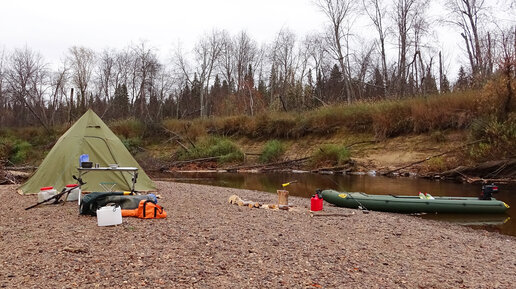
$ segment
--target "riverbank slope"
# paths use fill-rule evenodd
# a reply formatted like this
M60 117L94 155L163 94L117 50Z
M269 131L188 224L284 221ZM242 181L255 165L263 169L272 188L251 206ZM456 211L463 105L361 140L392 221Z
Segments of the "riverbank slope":
M36 201L36 196L21 196L15 193L15 186L0 186L0 195L4 201L0 205L0 242L3 248L0 252L0 286L11 288L67 288L118 287L133 288L151 286L158 288L214 288L235 287L262 288L267 287L306 288L510 288L516 281L516 238L404 215L375 212L364 214L358 211L332 207L325 202L324 213L331 216L310 216L308 199L292 197L288 200L301 209L296 211L277 211L262 209L253 209L228 204L227 198L235 193L244 199L273 203L278 196L262 192L167 182L157 182L161 198L159 202L167 210L168 218L163 220L145 220L125 218L122 225L115 227L97 227L95 217L78 216L76 204L68 203L63 206L44 206L27 211L22 209Z

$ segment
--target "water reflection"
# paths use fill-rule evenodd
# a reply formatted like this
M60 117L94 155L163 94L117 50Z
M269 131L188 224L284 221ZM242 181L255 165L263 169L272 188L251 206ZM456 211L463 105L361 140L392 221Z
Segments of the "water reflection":
M357 176L349 175L331 175L284 173L201 173L166 173L156 176L157 179L200 184L265 191L273 193L282 188L281 184L297 180L287 188L292 195L310 198L317 188L326 189L334 189L338 191L351 191L364 192L370 194L387 194L416 195L420 192L427 192L435 196L469 196L474 197L480 195L481 185L466 184L428 180L415 178L392 178L364 175ZM422 218L451 222L498 232L509 235L516 236L516 185L499 185L500 192L495 195L496 198L505 202L511 206L506 215L466 215L432 214L421 215Z

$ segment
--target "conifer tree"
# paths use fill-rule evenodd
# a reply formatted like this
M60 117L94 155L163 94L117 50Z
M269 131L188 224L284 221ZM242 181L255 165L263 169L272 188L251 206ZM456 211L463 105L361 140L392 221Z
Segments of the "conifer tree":
M116 118L124 118L128 116L129 112L129 98L127 88L128 87L124 84L121 85L116 87L114 94L113 101L113 116Z
M459 70L458 77L456 82L454 86L454 91L458 91L465 90L469 88L471 84L469 74L468 76L463 66L461 66Z

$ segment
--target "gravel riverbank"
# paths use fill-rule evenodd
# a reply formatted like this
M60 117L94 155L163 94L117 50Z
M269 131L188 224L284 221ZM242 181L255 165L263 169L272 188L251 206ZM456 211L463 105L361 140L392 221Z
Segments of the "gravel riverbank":
M190 288L401 288L512 288L516 282L516 238L442 222L427 220L404 215L374 212L367 214L358 211L333 207L325 203L324 213L333 215L312 217L308 210L309 199L290 197L289 202L301 209L293 211L278 211L243 207L227 204L228 197L236 193L243 199L273 203L278 199L275 195L262 192L167 182L157 182L162 198L159 202L168 213L167 219L147 220L124 218L123 224L115 227L97 227L96 217L78 216L76 203L68 203L63 206L43 206L27 211L23 209L36 202L36 196L21 196L15 193L15 186L0 186L0 287L13 288Z

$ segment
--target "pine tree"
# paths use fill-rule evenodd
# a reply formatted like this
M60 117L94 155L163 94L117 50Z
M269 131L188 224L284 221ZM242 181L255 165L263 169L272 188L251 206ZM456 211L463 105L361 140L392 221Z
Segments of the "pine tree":
M335 64L332 69L330 73L330 76L326 84L327 89L326 92L327 95L330 100L336 100L340 98L342 96L343 92L342 74L337 64Z
M440 89L440 93L449 93L450 91L450 84L448 80L446 75L444 73L442 80L442 81Z
M458 77L456 82L454 86L454 91L459 91L468 89L471 85L470 77L467 74L463 66L461 66L459 70Z
M431 69L427 69L427 72L425 77L423 81L423 90L425 94L436 94L438 93L436 81L435 77L432 74L430 70Z
M129 99L128 94L127 87L124 83L120 86L116 87L114 94L113 103L113 116L116 118L124 118L128 116L129 108Z
M377 67L376 67L374 72L373 87L371 90L372 94L371 96L377 99L385 97L384 92L385 92L384 85L384 81L383 76L379 68Z

